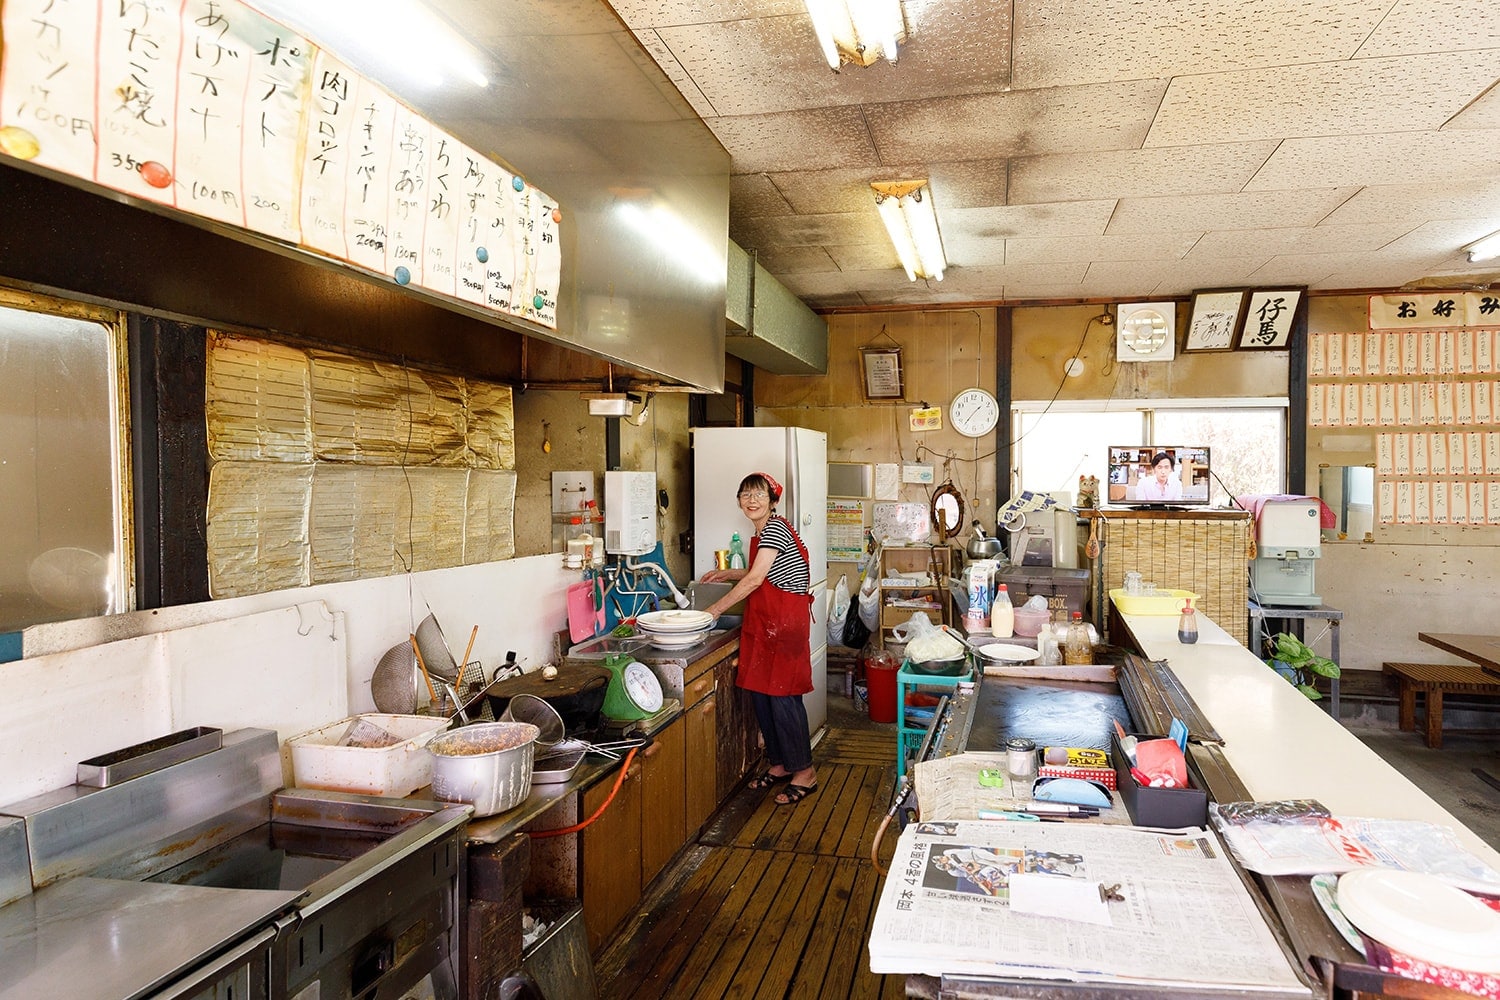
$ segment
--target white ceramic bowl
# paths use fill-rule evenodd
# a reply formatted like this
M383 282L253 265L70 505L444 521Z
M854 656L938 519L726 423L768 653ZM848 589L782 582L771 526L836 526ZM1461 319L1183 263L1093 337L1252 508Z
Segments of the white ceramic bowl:
M678 632L707 630L711 625L714 617L702 611L680 609L651 612L638 616L635 623L645 631L658 632Z
M677 634L648 634L648 638L651 644L661 649L683 649L700 643L707 634L707 630L697 632Z

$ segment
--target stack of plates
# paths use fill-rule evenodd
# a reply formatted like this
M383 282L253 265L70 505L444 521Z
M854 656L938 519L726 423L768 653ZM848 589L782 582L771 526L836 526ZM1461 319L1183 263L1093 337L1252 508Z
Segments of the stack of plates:
M713 617L705 612L693 610L668 610L646 613L637 618L636 625L655 647L662 649L682 649L698 644L712 627Z

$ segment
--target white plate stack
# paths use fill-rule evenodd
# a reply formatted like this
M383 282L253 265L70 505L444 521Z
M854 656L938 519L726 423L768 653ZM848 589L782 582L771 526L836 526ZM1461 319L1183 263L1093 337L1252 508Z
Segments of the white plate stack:
M672 650L688 648L701 642L713 625L713 617L705 612L693 610L667 610L647 613L637 617L636 627L659 649Z

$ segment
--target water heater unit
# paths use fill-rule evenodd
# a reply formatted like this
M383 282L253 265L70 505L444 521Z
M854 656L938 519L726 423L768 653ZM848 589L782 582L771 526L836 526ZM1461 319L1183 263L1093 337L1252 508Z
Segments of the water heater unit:
M657 500L656 476L654 472L606 471L605 476L605 552L617 555L642 555L651 552L657 544L657 527L656 522Z

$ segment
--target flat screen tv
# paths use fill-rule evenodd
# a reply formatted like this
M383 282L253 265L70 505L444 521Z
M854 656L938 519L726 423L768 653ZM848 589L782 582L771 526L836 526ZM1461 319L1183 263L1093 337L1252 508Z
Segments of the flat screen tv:
M1153 445L1113 446L1108 447L1107 501L1111 506L1156 507L1206 506L1209 501L1210 471L1210 450L1207 446Z

